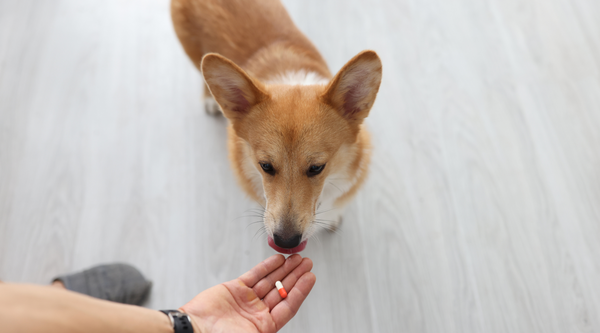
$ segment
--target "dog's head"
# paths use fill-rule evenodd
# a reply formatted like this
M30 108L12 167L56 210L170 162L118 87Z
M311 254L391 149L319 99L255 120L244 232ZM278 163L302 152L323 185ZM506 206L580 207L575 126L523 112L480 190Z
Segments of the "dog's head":
M201 66L205 80L215 99L231 123L236 134L245 143L251 164L261 175L265 199L264 223L267 231L279 248L290 249L298 248L312 233L324 186L328 175L338 172L352 162L350 147L355 143L363 120L368 115L380 86L382 67L379 57L372 51L365 51L352 58L327 85L267 85L253 78L228 59L216 54L209 54L204 57Z

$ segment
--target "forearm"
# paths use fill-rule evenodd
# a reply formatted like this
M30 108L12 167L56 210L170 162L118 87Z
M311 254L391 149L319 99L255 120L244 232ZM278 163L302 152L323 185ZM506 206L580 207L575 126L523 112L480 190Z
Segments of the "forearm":
M16 332L73 333L77 332L100 333L108 332L121 333L129 332L166 333L173 333L173 328L167 316L157 311L135 306L116 303L97 299L73 292L45 286L17 284L0 284L0 321L3 330L10 332Z

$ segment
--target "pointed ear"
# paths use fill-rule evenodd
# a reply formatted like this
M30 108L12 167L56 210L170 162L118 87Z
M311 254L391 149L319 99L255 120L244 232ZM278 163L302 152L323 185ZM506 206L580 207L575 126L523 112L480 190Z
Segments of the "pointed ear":
M373 51L368 50L360 53L353 58L347 63L343 67L330 82L325 92L321 97L324 102L335 109L353 125L359 125L367 117L376 97L381 82L382 70L382 66L379 56Z
M218 54L210 53L204 56L200 66L206 83L213 96L223 111L224 115L232 121L240 119L246 115L253 106L264 100L269 96L265 93L261 83L252 79L245 71L228 59Z

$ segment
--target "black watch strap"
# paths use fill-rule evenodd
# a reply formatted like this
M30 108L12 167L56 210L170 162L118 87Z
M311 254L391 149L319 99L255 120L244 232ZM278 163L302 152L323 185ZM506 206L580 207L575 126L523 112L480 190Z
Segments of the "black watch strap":
M173 325L174 333L193 333L193 328L190 319L188 315L177 310L158 310L165 314L169 317Z

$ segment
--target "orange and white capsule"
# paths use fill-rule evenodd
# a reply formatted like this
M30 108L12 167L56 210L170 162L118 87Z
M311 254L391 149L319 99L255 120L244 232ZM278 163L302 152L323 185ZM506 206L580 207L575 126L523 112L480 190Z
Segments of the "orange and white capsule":
M276 288L277 288L279 293L282 298L286 298L287 297L287 293L282 284L280 281L277 281L275 284Z

